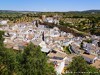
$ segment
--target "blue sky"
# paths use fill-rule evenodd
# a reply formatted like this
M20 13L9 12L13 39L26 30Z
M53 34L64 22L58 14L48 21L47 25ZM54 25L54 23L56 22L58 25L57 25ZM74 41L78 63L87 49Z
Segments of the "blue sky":
M100 9L100 0L0 0L0 10L15 10L30 11L80 11L85 10L96 9Z

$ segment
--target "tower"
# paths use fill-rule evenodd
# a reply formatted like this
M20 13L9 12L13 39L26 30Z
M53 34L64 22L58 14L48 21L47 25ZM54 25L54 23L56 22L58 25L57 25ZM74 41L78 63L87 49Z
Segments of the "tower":
M44 31L42 34L42 39L44 42Z
M36 20L36 26L37 28L39 23L38 20Z

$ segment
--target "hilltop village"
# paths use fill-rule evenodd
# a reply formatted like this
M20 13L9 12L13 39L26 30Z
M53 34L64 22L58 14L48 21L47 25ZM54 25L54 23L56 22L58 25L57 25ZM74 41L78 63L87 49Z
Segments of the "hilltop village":
M33 43L33 44L41 47L41 51L46 54L49 58L48 62L53 62L55 70L58 73L56 74L61 74L63 72L64 68L68 66L72 61L72 58L76 56L82 56L85 60L86 61L91 65L99 69L100 69L100 36L92 35L83 37L81 36L74 36L73 33L65 32L66 31L61 31L58 27L54 26L53 28L50 28L45 25L43 25L43 22L56 24L59 25L59 19L58 19L55 17L49 17L45 18L44 14L42 20L33 20L32 22L22 23L15 23L14 25L10 25L6 22L9 22L5 20L0 21L0 24L3 26L0 26L0 30L5 32L4 36L3 36L5 40L4 39L4 44L6 48L12 48L13 50L20 51L20 50L23 51L25 46L27 46L30 42ZM40 22L42 23L39 23Z

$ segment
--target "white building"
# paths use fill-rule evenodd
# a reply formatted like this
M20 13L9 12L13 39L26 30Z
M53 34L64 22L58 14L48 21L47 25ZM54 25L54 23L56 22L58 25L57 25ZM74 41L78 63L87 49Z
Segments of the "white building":
M94 64L97 58L95 55L82 54L81 53L82 56L87 62L92 64L93 62Z
M1 21L0 22L1 25L6 25L8 21L9 20L3 20Z

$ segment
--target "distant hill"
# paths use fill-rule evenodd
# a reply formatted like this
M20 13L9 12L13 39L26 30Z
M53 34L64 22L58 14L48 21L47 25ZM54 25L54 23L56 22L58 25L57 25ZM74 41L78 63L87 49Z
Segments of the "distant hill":
M8 10L0 10L0 13L32 13L39 12L43 12L41 11L20 11ZM100 10L86 10L84 11L69 11L66 13L100 13ZM48 11L47 10L47 12L48 12ZM54 10L54 12L55 12L55 11ZM60 10L60 12L61 12L61 11Z
M0 13L31 13L40 12L38 11L20 11L8 10L0 10Z
M68 11L68 13L100 13L100 10L86 10L84 11Z
M14 12L16 11L10 10L0 10L0 12Z
M100 10L85 10L87 11L83 11L81 12L90 13L100 13Z

